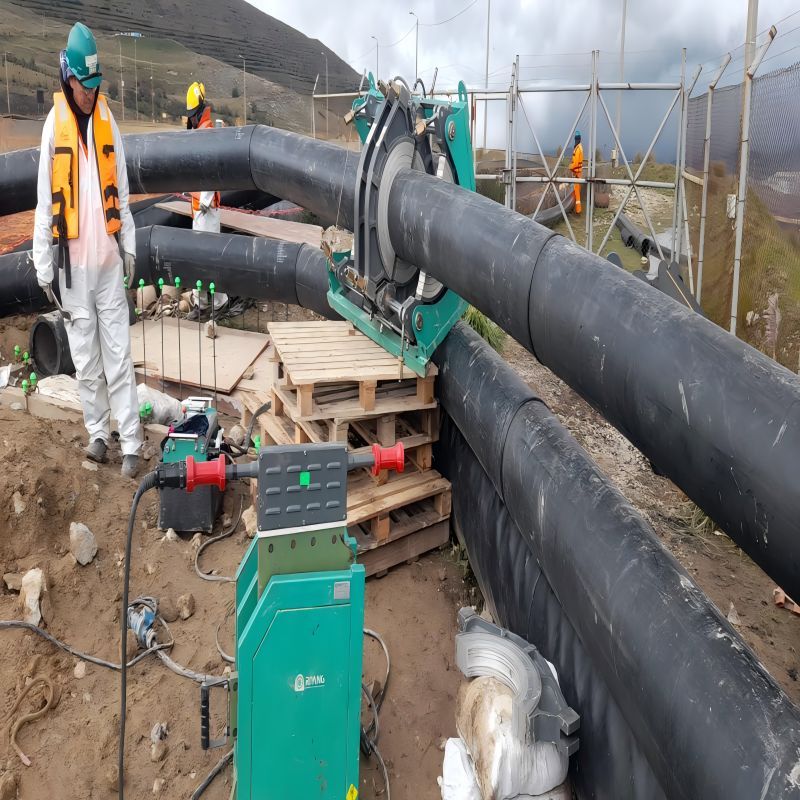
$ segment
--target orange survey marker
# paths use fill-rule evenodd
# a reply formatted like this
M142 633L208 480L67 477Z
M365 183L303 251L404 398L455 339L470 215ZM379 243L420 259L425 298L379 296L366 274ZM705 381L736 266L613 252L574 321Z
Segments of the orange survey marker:
M778 606L785 608L795 614L800 616L800 606L787 596L783 590L779 588L774 588L773 593L774 603Z

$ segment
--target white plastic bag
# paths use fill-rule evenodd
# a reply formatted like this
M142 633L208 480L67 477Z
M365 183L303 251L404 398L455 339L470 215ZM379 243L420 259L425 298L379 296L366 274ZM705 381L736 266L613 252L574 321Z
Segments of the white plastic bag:
M469 752L483 800L514 800L528 796L537 796L551 791L565 780L568 769L568 757L551 742L527 743L518 739L512 729L512 690L492 677L480 677L461 687L458 700L457 729Z
M461 739L455 738L449 738L445 745L442 775L439 779L442 800L482 800L475 776L473 766L465 745Z
M181 402L177 399L150 387L144 384L139 384L137 387L137 396L140 407L144 403L150 402L152 408L152 412L149 421L163 425L168 425L180 417L181 413Z

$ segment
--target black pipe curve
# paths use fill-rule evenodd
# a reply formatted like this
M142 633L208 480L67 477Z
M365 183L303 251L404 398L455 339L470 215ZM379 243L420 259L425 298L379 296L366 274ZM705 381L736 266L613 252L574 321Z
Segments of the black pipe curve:
M690 310L654 291L623 270L609 268L603 259L481 196L406 169L396 177L389 200L390 236L398 256L426 270L486 313L589 402L692 499L789 594L800 594L800 549L796 545L800 503L797 455L800 451L800 381L791 372Z
M727 622L663 546L652 529L577 444L540 399L497 354L463 323L458 323L436 353L439 399L477 458L568 619L625 718L667 798L737 800L800 797L800 782L792 782L800 748L800 714ZM482 561L479 569L493 597L511 577L496 562ZM482 518L479 502L470 504L468 542L483 538L491 520ZM559 649L546 655L557 660L563 675L575 672L571 654ZM475 493L475 487L458 483L464 477L450 459L454 493ZM579 710L596 700L590 695L575 699ZM582 724L581 738L586 741L587 732Z

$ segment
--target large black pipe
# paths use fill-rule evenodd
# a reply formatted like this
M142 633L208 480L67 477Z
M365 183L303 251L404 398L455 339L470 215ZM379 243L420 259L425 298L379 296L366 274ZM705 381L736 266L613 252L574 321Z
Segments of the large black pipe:
M658 541L654 533L596 467L531 390L472 333L459 324L436 353L441 404L465 436L536 563L543 577L537 598L545 591L550 617L567 620L557 630L540 628L549 641L547 653L556 662L573 694L567 697L593 721L581 734L594 762L582 761L584 797L656 799L664 797L739 800L798 797L798 785L790 783L800 737L799 715L732 629ZM256 250L248 237L156 229L138 232L136 272L172 280L175 268L183 271L187 282L222 275L233 292L244 287L251 296L325 308L325 263L318 251L305 247L264 241ZM501 559L477 557L476 570L499 610L523 633L524 598L513 604L514 592L500 590L529 574L503 550ZM493 523L491 497L453 472L454 491L476 496L473 541ZM615 762L604 764L605 751Z
M399 172L391 190L388 214L389 233L398 255L430 272L494 319L601 412L721 526L757 562L791 594L800 595L800 552L793 541L800 504L795 477L800 446L800 386L792 373L708 322L655 293L622 270L611 270L603 260L492 201L426 175L408 170ZM299 204L325 219L351 228L357 154L298 135L261 126L125 137L132 191L256 187ZM19 151L0 163L0 213L21 210L34 200L35 171L30 151ZM27 197L19 183L26 180L32 183Z
M435 353L440 401L477 458L546 582L621 712L667 798L737 800L800 797L800 714L727 622L661 544L651 528L577 444L540 399L497 354L461 322ZM516 535L512 530L493 530L493 499L462 480L464 473L450 453L447 457L455 494L467 493L466 539L488 553L486 538ZM478 570L491 598L512 594L523 604L513 610L519 628L525 616L526 598L510 586L524 573L522 555L515 562L480 560ZM560 643L547 654L578 696L568 699L582 712L598 699L575 682L575 655ZM593 712L596 725L587 746L599 748L604 715ZM633 790L611 794L602 773L605 797L643 797ZM546 637L545 620L527 623ZM582 723L582 740L587 743L587 732Z
M236 234L214 234L155 226L137 231L136 283L140 277L153 284L160 278L173 285L175 276L181 277L184 286L192 286L199 278L205 285L214 280L218 289L229 294L300 305L327 316L331 311L326 299L327 285L326 258L321 251L310 246Z
M721 526L741 548L790 594L800 594L800 548L796 547L800 511L800 382L791 372L718 327L584 249L481 196L406 169L397 175L389 200L389 230L397 255L429 272L486 313L587 400Z

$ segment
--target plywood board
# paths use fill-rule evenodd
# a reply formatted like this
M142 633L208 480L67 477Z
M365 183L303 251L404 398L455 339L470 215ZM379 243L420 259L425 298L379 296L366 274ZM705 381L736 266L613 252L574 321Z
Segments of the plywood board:
M265 217L229 209L220 209L220 220L223 227L257 236L301 244L308 244L317 249L321 248L323 230L320 226ZM190 217L192 216L191 203L187 201L167 201L156 205L159 208Z
M169 318L164 318L163 378L172 382L213 391L215 384L218 392L230 394L244 373L268 345L268 336L262 334L217 325L218 336L215 341L205 335L205 324ZM149 384L152 377L162 378L162 320L145 320L131 327L131 345L134 364L143 364L136 369L141 373L146 367ZM216 380L213 372L216 360Z

